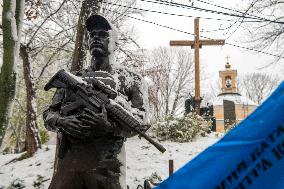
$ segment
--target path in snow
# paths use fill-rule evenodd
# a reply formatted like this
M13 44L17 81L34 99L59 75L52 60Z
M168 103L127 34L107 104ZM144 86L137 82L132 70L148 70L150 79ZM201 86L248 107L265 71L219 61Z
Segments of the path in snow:
M206 148L218 140L214 133L211 133L210 136L196 139L194 142L187 143L161 142L167 150L163 155L145 140L134 137L130 139L126 142L127 162L127 183L130 187L130 189L136 189L138 184L142 184L145 178L155 172L164 179L168 177L168 160L173 158L175 170L182 166ZM39 175L43 176L45 181L42 188L47 189L52 175L55 149L55 145L44 146L44 147L36 153L35 157L4 165L16 157L21 156L17 154L0 155L0 189L6 189L14 180L18 178L24 181L25 189L31 189L35 188L33 185Z

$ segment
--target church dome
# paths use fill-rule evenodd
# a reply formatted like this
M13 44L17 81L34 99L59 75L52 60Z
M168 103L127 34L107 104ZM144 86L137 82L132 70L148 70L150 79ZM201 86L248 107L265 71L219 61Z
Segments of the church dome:
M218 105L222 106L223 105L223 101L225 100L232 101L237 105L239 104L240 105L252 106L256 106L258 105L251 100L250 99L240 95L239 93L221 93L223 94L219 94L213 101L213 106L220 106Z
M231 66L228 61L225 66L226 69L231 69Z

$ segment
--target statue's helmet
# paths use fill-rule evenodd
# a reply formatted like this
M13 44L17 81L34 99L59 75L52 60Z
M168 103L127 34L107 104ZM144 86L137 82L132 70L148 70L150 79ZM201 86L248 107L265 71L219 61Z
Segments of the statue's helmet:
M96 14L97 15L92 15L87 18L85 23L87 31L90 33L94 30L103 30L108 31L110 35L109 38L109 44L108 48L111 54L117 47L117 32L116 28L112 25L110 21L109 21L104 17L102 15Z

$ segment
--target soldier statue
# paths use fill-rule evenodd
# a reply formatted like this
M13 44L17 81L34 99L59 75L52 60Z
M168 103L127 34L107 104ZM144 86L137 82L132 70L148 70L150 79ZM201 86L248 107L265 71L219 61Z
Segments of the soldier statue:
M108 118L105 113L105 109L98 113L85 108L79 108L67 115L62 114L61 108L73 102L76 98L73 92L68 89L59 89L55 92L52 103L43 115L46 128L51 131L57 132L59 145L57 170L54 174L49 189L126 189L125 178L125 156L124 143L128 137L133 137L135 133L120 126ZM146 126L146 117L147 101L146 95L147 91L141 76L132 72L126 68L115 63L113 53L116 48L117 40L115 29L107 19L100 15L93 15L87 18L85 25L88 33L88 43L91 57L90 66L73 74L88 82L95 78L117 92L118 96L114 100L132 114L138 120L145 125L141 124L139 130L145 131L149 128Z

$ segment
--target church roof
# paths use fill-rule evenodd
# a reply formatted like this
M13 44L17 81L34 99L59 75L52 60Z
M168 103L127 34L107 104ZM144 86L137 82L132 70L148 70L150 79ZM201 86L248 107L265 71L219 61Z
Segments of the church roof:
M252 106L256 106L258 105L251 100L250 99L240 95L239 93L223 93L219 95L213 100L213 106L223 105L223 100L233 101L235 104L248 105Z

